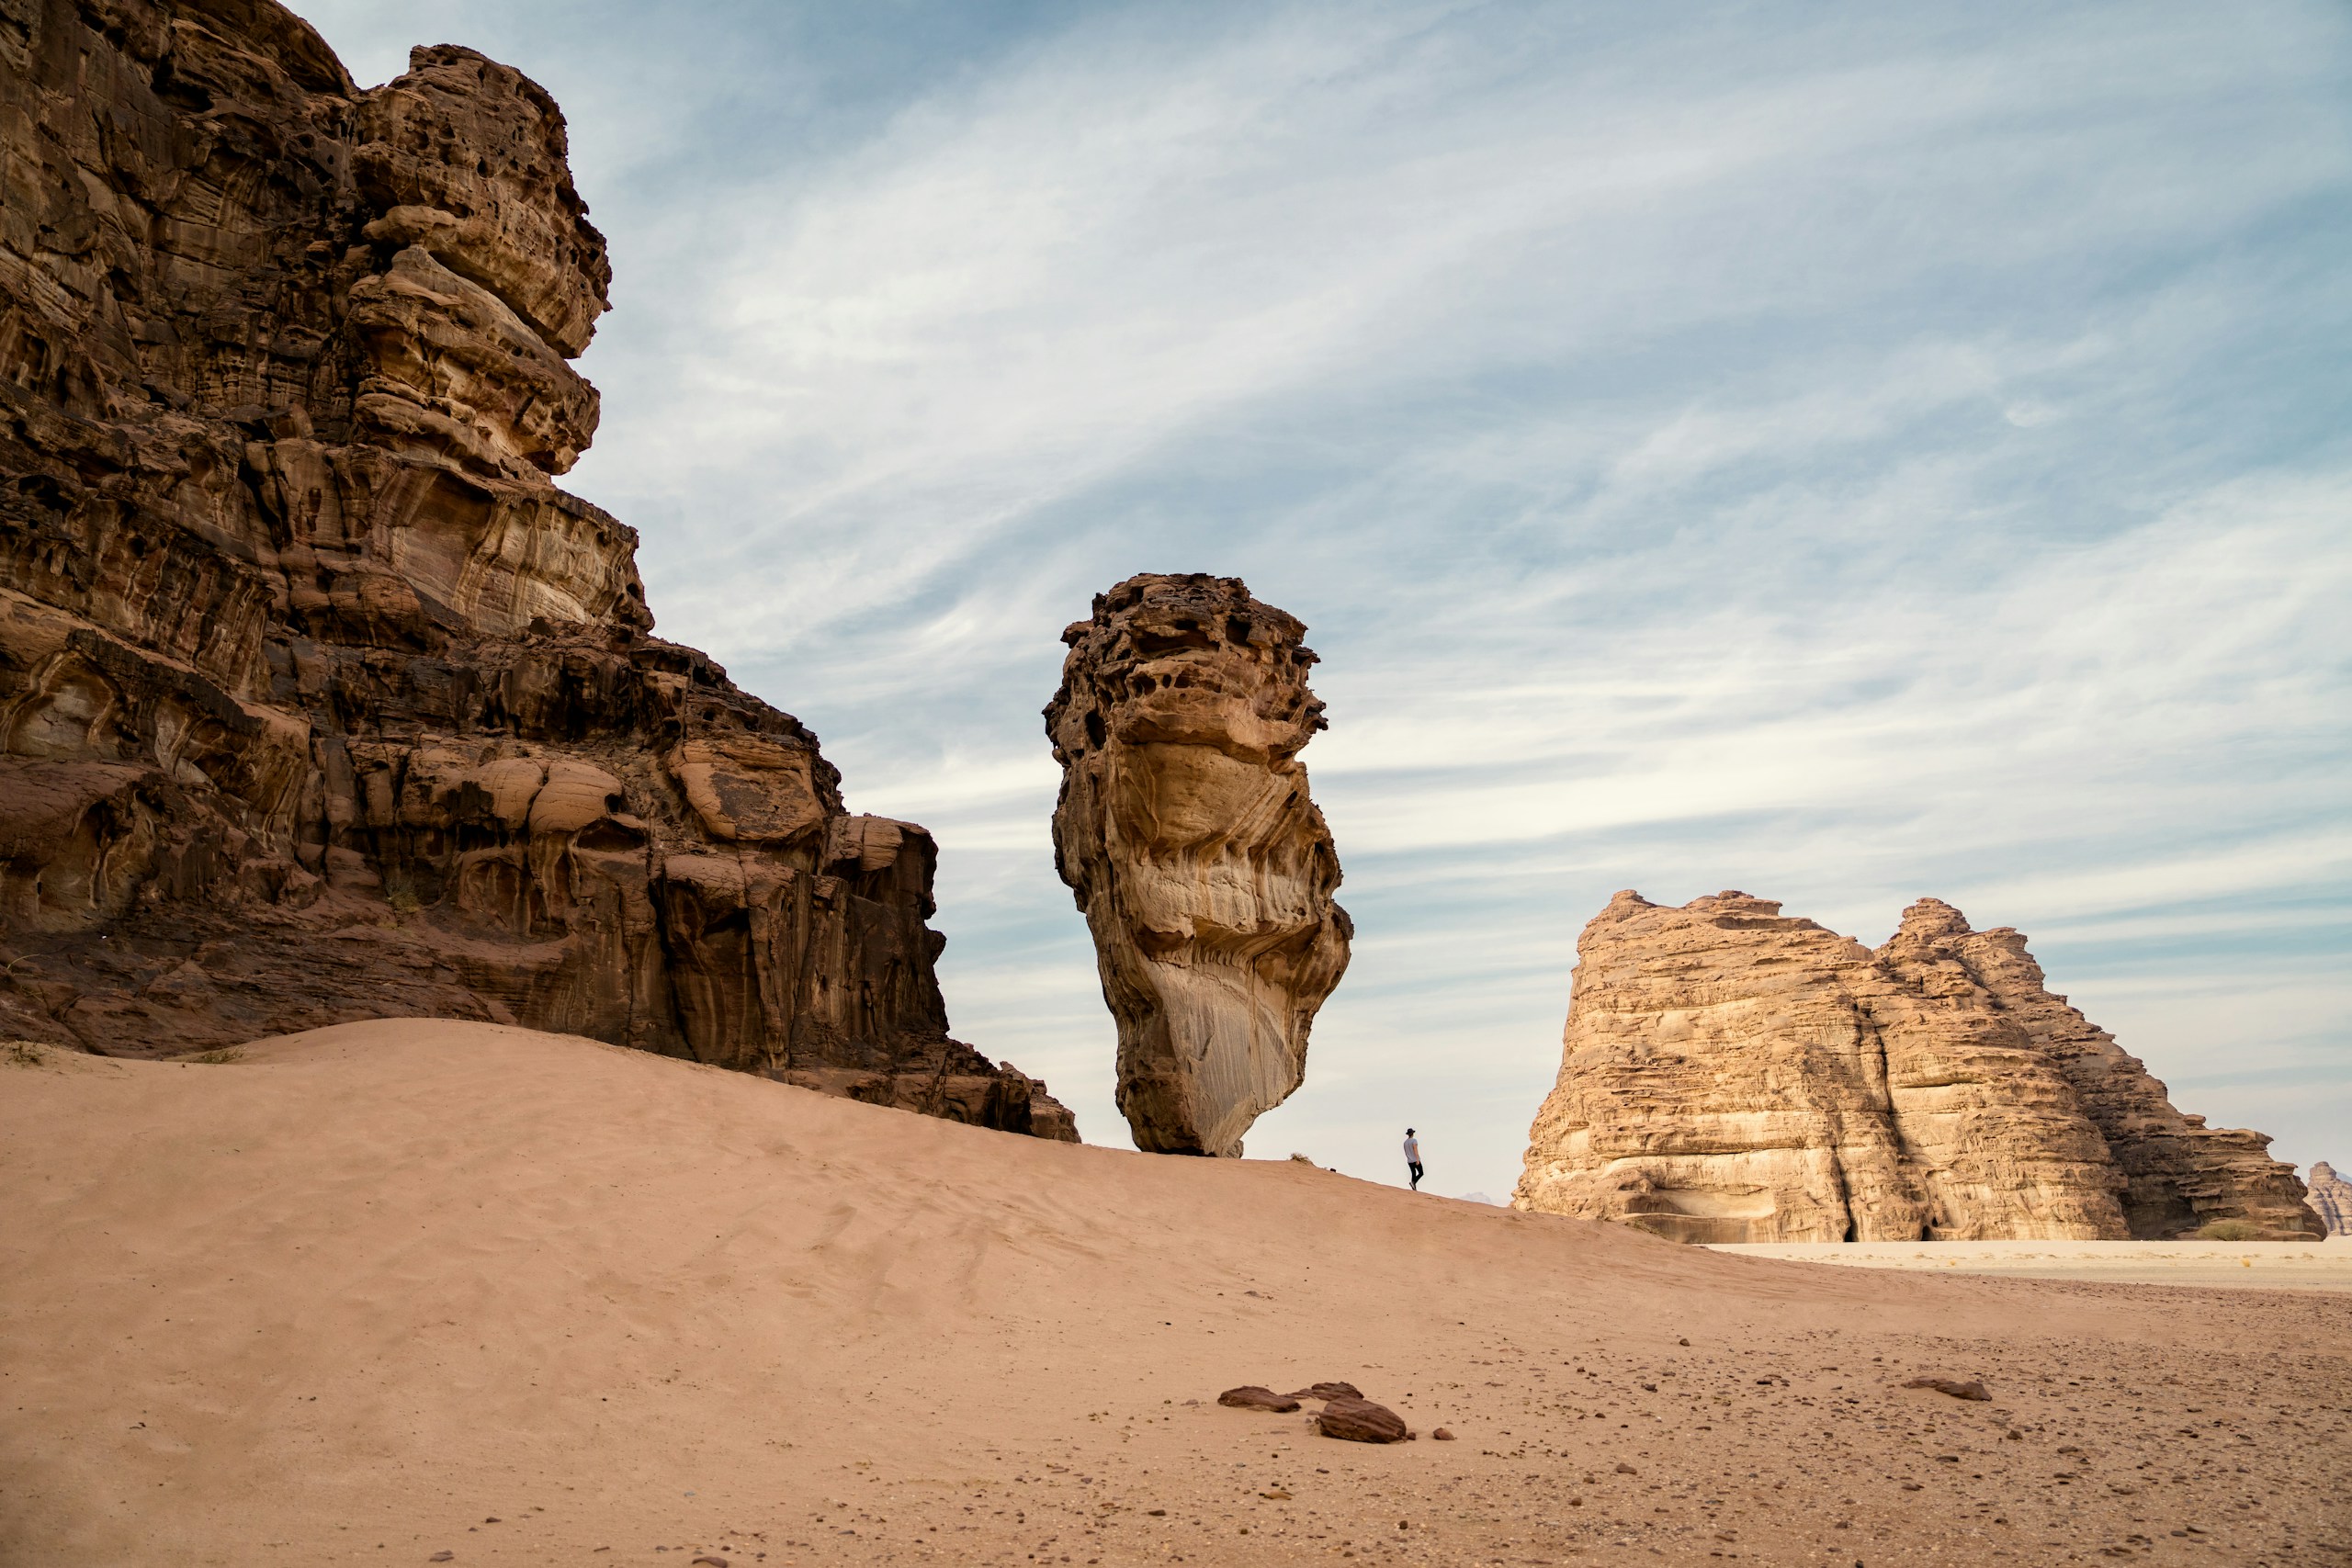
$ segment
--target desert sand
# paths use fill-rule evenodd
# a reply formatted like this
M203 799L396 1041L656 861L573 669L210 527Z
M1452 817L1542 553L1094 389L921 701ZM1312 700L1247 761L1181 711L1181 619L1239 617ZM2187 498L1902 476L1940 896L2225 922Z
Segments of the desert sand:
M1854 1267L1971 1273L2021 1278L2202 1285L2224 1288L2293 1289L2352 1292L2352 1236L2297 1242L2141 1241L2048 1241L1718 1244L1711 1250Z
M1293 1163L1151 1156L994 1133L588 1042L490 1025L387 1021L262 1042L231 1063L174 1064L51 1054L0 1075L0 1562L10 1564L1068 1563L2048 1563L2113 1559L2288 1566L2352 1562L2352 1297L2329 1292L2063 1282L1826 1267L1679 1247L1604 1224L1419 1196ZM1375 1448L1315 1437L1306 1417L1219 1408L1222 1388L1344 1378L1403 1414L1421 1440ZM1900 1386L1917 1374L1984 1380L1987 1403Z

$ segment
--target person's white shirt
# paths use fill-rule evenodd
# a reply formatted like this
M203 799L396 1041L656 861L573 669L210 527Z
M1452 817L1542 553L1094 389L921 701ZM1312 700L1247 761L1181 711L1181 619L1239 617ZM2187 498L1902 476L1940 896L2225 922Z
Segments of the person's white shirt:
M1417 1137L1408 1137L1405 1141L1403 1146L1404 1155L1408 1164L1419 1164L1420 1158Z

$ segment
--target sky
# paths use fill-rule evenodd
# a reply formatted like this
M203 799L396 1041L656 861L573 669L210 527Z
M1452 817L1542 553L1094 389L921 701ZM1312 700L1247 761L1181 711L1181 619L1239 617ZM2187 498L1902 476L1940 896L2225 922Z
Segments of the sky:
M1113 1100L1114 1041L1083 922L1053 871L1049 823L1058 777L1038 717L1091 595L1141 570L1230 574L1308 624L1330 727L1304 754L1344 864L1354 960L1315 1026L1304 1088L1250 1133L1248 1151L1401 1182L1401 1129L1419 1128L1432 1190L1507 1199L1557 1060L1578 930L1622 887L1665 903L1737 887L1875 945L1922 895L2026 932L2051 981L2212 1122L2267 1131L2283 1159L2352 1161L2352 10L2333 3L1907 6L1515 4L611 4L602 0L297 0L365 85L399 73L411 43L467 43L544 83L568 112L575 180L612 244L614 308L581 366L604 392L603 430L566 485L632 523L659 626L817 730L854 808L924 823L940 840L941 975L956 1034L1048 1080L1091 1142L1127 1145Z

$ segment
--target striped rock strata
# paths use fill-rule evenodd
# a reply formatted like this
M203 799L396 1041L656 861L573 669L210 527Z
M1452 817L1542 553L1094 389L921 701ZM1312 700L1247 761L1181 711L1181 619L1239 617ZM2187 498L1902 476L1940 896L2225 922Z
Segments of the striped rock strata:
M1117 1097L1139 1149L1238 1156L1247 1128L1301 1083L1312 1019L1345 972L1352 926L1333 897L1341 877L1331 837L1311 796L1299 752L1326 723L1305 676L1315 660L1298 620L1253 598L1238 579L1137 575L1095 599L1091 618L1067 627L1064 679L1045 716L1064 779L1053 822L1057 867L1087 919L1118 1038Z
M2329 1162L2320 1161L2309 1167L2308 1187L2310 1206L2319 1217L2329 1235L2352 1236L2352 1184L2339 1176Z
M813 736L695 650L652 637L628 527L554 485L594 434L598 395L571 367L606 307L606 250L570 178L563 118L538 85L467 49L418 49L406 75L363 92L311 28L270 1L44 0L0 15L0 1030L121 1054L183 1050L354 1018L421 1014L518 1022L770 1074L831 1091L1053 1137L1075 1134L1043 1087L948 1038L928 928L935 846L918 826L849 814Z
M1582 933L1558 1079L1533 1122L1516 1207L1624 1220L1679 1240L1704 1242L2171 1238L2221 1219L2250 1221L2280 1236L2319 1233L2292 1167L2269 1159L2262 1134L2211 1129L2171 1106L2163 1085L2044 983L2016 931L1973 931L1956 909L1930 898L1910 907L1896 935L1876 951L1736 891L1671 909L1623 891Z

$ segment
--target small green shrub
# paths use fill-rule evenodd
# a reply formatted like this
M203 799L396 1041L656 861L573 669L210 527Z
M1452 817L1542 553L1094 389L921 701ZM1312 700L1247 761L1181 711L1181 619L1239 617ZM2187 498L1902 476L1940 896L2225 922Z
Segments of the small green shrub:
M22 1066L40 1066L46 1059L45 1048L39 1043L27 1040L13 1040L6 1043L6 1059L9 1065Z
M2196 1235L2202 1239L2223 1241L2248 1241L2264 1239L2267 1233L2262 1225L2242 1219L2225 1219L2210 1223L2199 1228Z
M404 916L417 913L423 907L423 901L412 878L404 873L395 873L385 880L386 899L395 913Z
M183 1059L191 1062L203 1065L229 1065L244 1059L245 1052L243 1046L230 1046L203 1052Z

